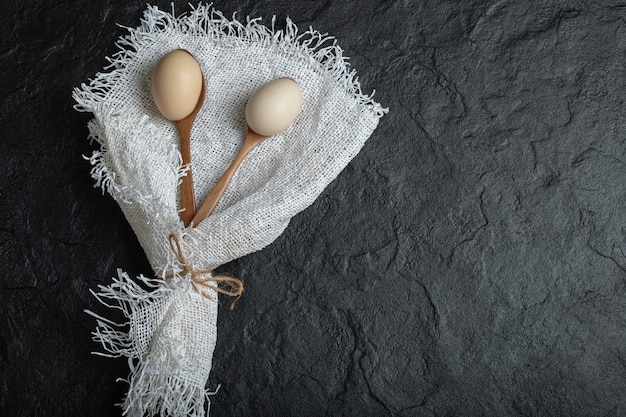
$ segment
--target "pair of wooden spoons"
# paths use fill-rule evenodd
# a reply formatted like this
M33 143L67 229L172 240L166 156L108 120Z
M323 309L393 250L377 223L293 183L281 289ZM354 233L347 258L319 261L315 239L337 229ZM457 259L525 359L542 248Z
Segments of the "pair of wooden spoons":
M191 128L196 117L204 102L205 84L200 66L193 56L186 50L178 49L167 54L160 60L155 69L152 80L152 93L158 109L165 118L176 122L180 134L182 163L187 167L187 174L182 178L181 191L181 219L186 227L191 224L195 227L212 213L243 160L252 150L266 139L287 129L295 119L301 109L302 95L298 85L292 78L279 78L264 85L253 94L246 105L246 118L248 125L248 131L241 148L234 160L218 182L198 211L196 213L191 165L190 142Z

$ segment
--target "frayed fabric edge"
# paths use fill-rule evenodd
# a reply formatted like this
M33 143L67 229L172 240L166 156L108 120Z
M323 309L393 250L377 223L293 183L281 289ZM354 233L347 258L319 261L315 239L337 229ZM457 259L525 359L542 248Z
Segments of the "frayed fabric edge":
M134 58L144 41L148 40L156 34L171 31L208 37L209 39L231 45L255 43L267 48L276 48L284 53L292 54L308 61L322 72L326 72L344 87L345 91L353 96L360 104L380 118L389 111L373 100L374 91L369 95L363 93L355 70L350 69L349 58L343 55L343 50L337 43L336 38L310 28L298 35L298 27L287 17L285 30L275 29L276 17L272 18L271 29L260 23L262 18L247 19L246 24L239 22L234 14L232 21L208 4L200 4L188 13L177 17L154 6L149 5L138 28L125 28L130 32L120 37L116 43L120 50L106 59L110 63L104 68L110 72L100 72L88 83L74 89L73 97L77 103L74 107L77 111L92 112L104 100L111 89L124 74L127 64Z
M101 125L95 119L88 122L89 141L98 143L99 149L93 151L90 156L83 155L83 158L89 162L92 167L90 172L91 176L94 181L94 188L101 188L103 193L108 192L119 204L137 204L144 210L150 213L152 218L158 219L162 210L168 210L157 196L147 195L134 188L125 186L118 182L116 173L106 163L105 156L108 151L104 138L105 134ZM182 181L182 179L187 173L190 167L183 165L181 154L174 145L169 152L169 157L172 161L171 165L178 168L176 174L179 186ZM136 129L142 129L149 133L154 132L155 127L147 122L149 117L145 116L136 124Z
M127 321L123 323L117 323L90 310L84 311L97 320L97 328L92 334L93 340L101 345L105 352L92 352L92 354L112 358L127 357L129 361L130 373L127 379L119 378L118 382L125 382L130 385L123 403L118 404L123 410L123 416L142 417L146 414L176 417L205 417L205 404L210 408L210 396L216 394L217 390L212 392L203 386L195 385L175 375L156 373L146 357L148 346L139 346L134 334L131 318L148 305L162 302L175 291L169 282L156 278L150 278L140 275L134 280L125 272L118 268L118 276L113 278L112 283L107 286L99 285L99 292L91 291L94 297L107 308L119 310L123 313Z
M85 310L85 312L95 318L97 322L96 330L92 334L94 341L100 343L106 352L91 352L94 354L113 358L125 356L131 359L140 359L144 354L147 347L138 346L135 339L132 335L133 331L130 319L137 313L141 307L158 301L174 291L164 280L139 275L136 282L124 271L117 269L118 276L112 279L112 283L107 286L98 285L99 292L89 290L92 294L101 304L110 309L120 310L128 321L124 323L117 323L105 318L90 310ZM145 288L139 284L144 284Z
M157 415L176 417L205 417L205 403L210 410L210 396L215 394L201 386L193 386L177 376L157 374L147 371L147 364L142 363L132 379L128 393L122 406L124 416L141 417L147 412Z

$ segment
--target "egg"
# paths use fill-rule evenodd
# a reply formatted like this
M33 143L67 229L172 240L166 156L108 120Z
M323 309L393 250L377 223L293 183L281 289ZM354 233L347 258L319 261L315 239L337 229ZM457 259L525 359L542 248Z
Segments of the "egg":
M175 121L181 120L191 114L199 100L202 87L202 74L200 66L194 57L188 51L177 49L165 55L156 66L152 78L152 94L157 108L165 118Z
M249 128L254 132L260 135L269 137L286 130L293 122L300 111L302 103L302 94L299 86L293 79L284 77L272 81L262 86L257 90L253 94L248 101L246 107L246 118Z

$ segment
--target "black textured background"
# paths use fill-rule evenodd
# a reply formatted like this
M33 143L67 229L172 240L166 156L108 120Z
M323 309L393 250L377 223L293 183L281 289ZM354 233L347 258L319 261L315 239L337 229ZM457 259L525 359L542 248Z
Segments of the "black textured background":
M311 207L295 218L285 233L268 248L222 268L246 281L247 292L233 312L222 299L218 340L210 386L223 385L213 403L211 416L626 416L626 112L626 4L615 1L216 1L215 7L227 15L292 18L302 30L310 26L336 36L359 73L365 91L378 90L375 97L390 110L362 151ZM82 311L87 308L103 311L87 291L108 282L119 266L133 275L151 271L131 230L113 200L92 187L88 164L81 155L91 153L86 124L90 116L72 110L71 89L103 68L125 26L135 27L146 6L144 1L109 0L93 2L32 0L5 4L0 12L1 123L0 152L0 416L117 416L126 385L114 380L128 373L126 361L91 357L93 320ZM186 2L178 1L177 13L189 10ZM159 1L159 7L170 10L170 2Z

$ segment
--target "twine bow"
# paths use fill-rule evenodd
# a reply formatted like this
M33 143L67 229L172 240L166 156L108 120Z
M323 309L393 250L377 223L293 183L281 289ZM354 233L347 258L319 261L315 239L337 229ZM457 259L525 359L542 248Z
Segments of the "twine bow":
M204 269L194 269L186 257L181 244L180 238L175 234L171 234L169 238L170 247L180 263L184 268L176 274L166 277L172 279L175 275L182 276L190 276L190 280L195 284L196 290L208 299L213 299L210 295L205 293L204 291L198 290L197 286L201 286L231 297L236 297L230 305L230 309L233 309L235 304L241 296L244 290L242 281L236 278L222 275L216 276L212 276L212 270ZM230 287L230 290L219 287L220 282L226 284ZM214 285L209 283L217 283Z

